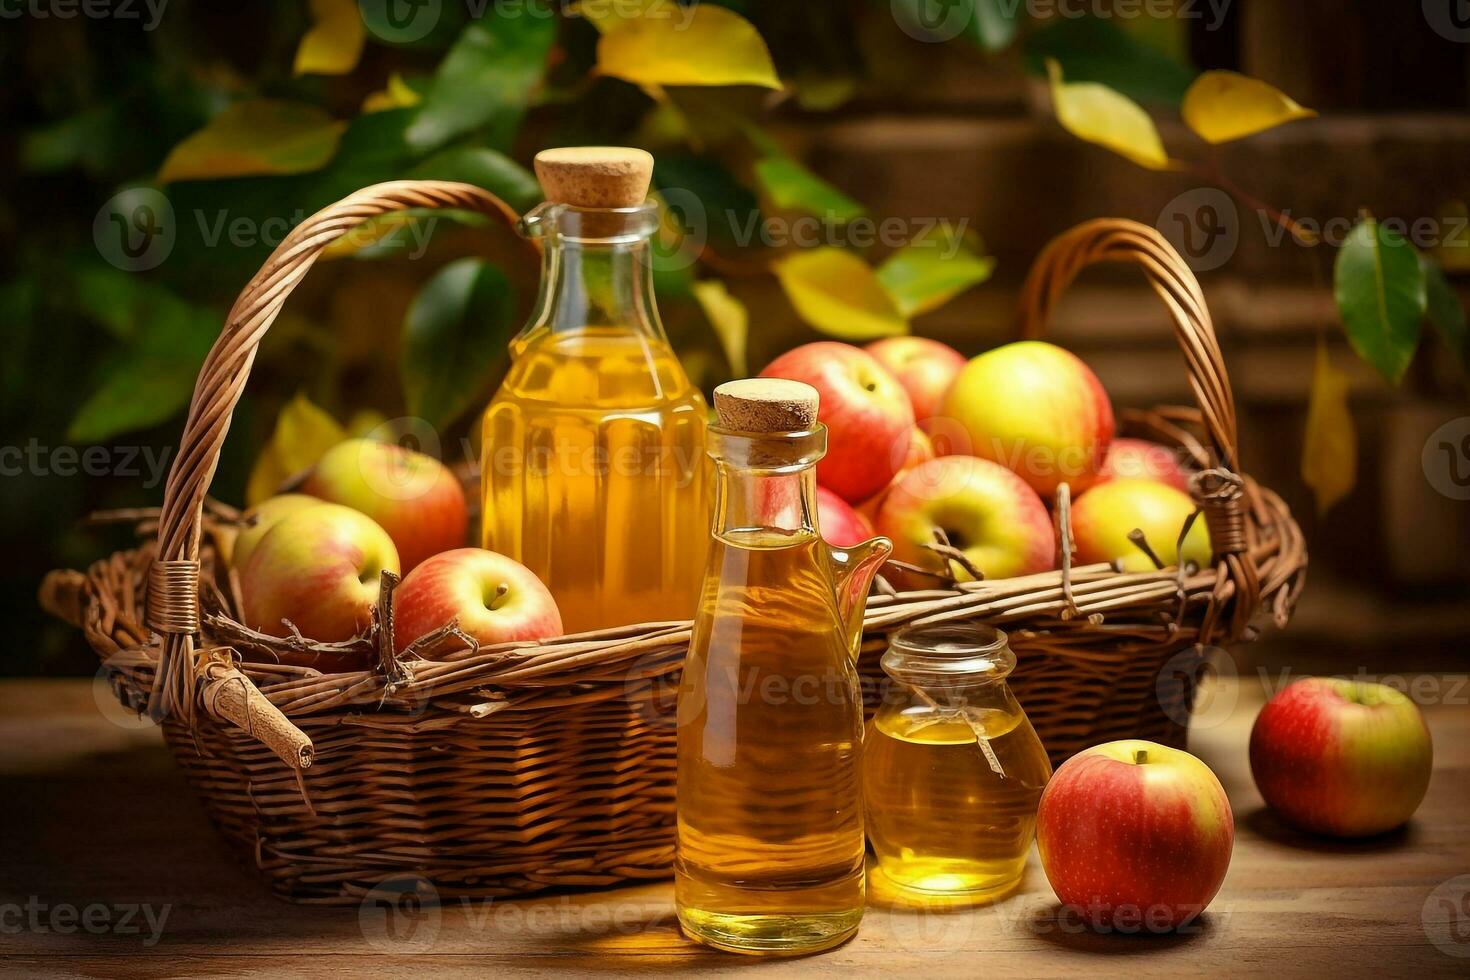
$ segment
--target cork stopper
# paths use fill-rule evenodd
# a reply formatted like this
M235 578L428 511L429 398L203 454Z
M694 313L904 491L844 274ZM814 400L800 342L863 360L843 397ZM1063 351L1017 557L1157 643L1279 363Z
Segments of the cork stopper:
M804 431L812 429L816 423L819 398L817 390L805 383L781 379L753 378L726 382L714 390L715 409L721 426L735 431L765 433Z
M541 151L534 158L534 170L548 201L580 208L627 208L642 205L647 198L654 158L644 150L626 147L588 146L555 148Z

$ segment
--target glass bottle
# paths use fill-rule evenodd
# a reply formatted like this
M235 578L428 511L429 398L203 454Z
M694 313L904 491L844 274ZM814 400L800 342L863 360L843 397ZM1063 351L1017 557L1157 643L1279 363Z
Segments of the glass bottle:
M709 453L717 465L712 540L690 647L678 693L676 909L686 935L717 948L744 953L793 954L818 951L841 943L855 933L865 905L864 838L861 787L863 705L855 664L868 588L892 545L881 537L846 550L829 547L819 536L813 467L826 451L826 428L816 421L817 392L798 382L753 379L722 384L714 393L719 422L709 431Z
M483 545L521 561L541 578L555 596L568 633L638 622L688 619L693 612L707 544L707 504L703 450L707 411L702 395L690 382L666 339L654 297L650 267L651 239L658 226L657 208L645 200L653 158L639 149L592 147L543 151L535 167L549 198L520 221L523 234L540 239L543 249L542 280L535 313L510 345L512 368L484 414L482 459Z
M867 827L880 872L894 885L921 893L984 897L1002 895L1020 882L1033 837L1040 795L1052 771L1045 749L1005 680L1017 663L1003 632L986 626L939 624L905 628L894 635L881 663L890 681L867 733L864 768Z

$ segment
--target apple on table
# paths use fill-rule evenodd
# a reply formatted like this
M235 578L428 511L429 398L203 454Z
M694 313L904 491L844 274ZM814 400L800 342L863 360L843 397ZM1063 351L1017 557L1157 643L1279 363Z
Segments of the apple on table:
M819 391L818 419L828 428L828 453L817 465L817 481L854 505L882 490L903 465L909 451L915 414L903 386L871 355L858 347L826 340L803 345L778 356L761 371L760 376L804 382Z
M1427 792L1432 768L1433 751L1430 733L1417 705L1402 692L1383 684L1339 678L1315 677L1297 680L1272 697L1255 720L1250 739L1250 765L1255 782L1266 802L1289 823L1307 831L1339 837L1358 837L1382 833L1404 824L1413 815Z
M1044 871L1059 900L1096 928L1171 931L1195 919L1215 897L1229 868L1235 827L1229 801L1217 777L1205 764L1187 752L1144 740L1122 740L1095 746L1072 756L1055 772L1042 795L1038 811L1037 844Z

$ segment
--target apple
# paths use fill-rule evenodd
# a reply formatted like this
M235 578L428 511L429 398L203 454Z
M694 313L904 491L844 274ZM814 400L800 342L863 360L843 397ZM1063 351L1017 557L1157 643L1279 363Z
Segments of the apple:
M392 538L406 573L433 554L465 545L468 515L463 487L450 469L432 457L395 444L366 439L350 439L331 448L310 472L302 488L304 493L358 510L378 523Z
M967 361L962 354L942 342L915 336L899 336L880 339L863 347L898 380L908 394L917 420L922 421L939 413L946 391Z
M1163 444L1141 439L1121 437L1112 440L1101 470L1094 486L1113 479L1134 477L1156 480L1167 484L1185 493L1189 493L1189 472L1181 465L1179 453Z
M817 465L817 480L850 503L861 502L882 489L903 465L915 420L909 398L901 385L873 356L857 347L835 342L813 342L788 351L767 365L760 376L806 382L819 392L818 418L828 429L828 453Z
M1175 566L1183 561L1204 568L1210 563L1212 551L1208 530L1201 515L1193 523L1180 552L1179 537L1185 521L1196 508L1190 497L1170 485L1151 479L1124 478L1107 481L1086 491L1071 504L1071 521L1078 563L1119 562L1122 571L1136 572L1155 570L1154 562L1127 537L1134 528L1142 531L1150 547L1166 565Z
M353 638L369 626L379 593L381 571L399 572L399 554L387 532L370 518L346 506L320 503L280 519L256 545L240 576L245 625L276 636L288 636L287 619L307 637L322 641L341 641Z
M415 640L453 621L461 630L484 645L516 641L540 640L563 634L563 625L559 610L549 590L529 569L509 557L487 550L467 547L444 552L426 559L403 579L394 594L394 638L396 651L401 652Z
M958 450L997 462L1019 473L1044 499L1051 500L1059 483L1068 482L1074 494L1086 489L1097 477L1114 433L1114 416L1108 396L1092 371L1076 355L1041 341L1021 341L1003 346L973 358L955 379L945 399L942 415L958 422L969 442Z
M971 457L953 456L927 461L905 474L887 494L876 521L878 532L894 541L893 558L941 572L946 561L923 546L936 542L935 529L942 529L948 538L988 578L1008 578L1054 568L1056 547L1051 517L1039 496L1018 475L991 461ZM902 577L915 587L934 586L934 581L908 575ZM962 582L972 576L954 564L950 569Z
M818 522L822 537L827 543L840 548L852 547L876 536L873 525L869 519L829 489L818 486L816 492Z
M854 508L871 523L875 523L882 503L888 492L902 476L915 467L936 457L932 443L922 429L916 425L911 431L908 451L900 469L883 489L876 494L859 504Z
M285 517L307 508L321 505L323 501L319 498L302 494L281 494L267 499L246 511L243 516L247 523L237 534L230 558L233 567L240 569L246 565L256 546L269 530Z
M1357 837L1385 832L1407 822L1422 801L1429 783L1432 764L1432 740L1419 708L1403 693L1383 684L1335 678L1311 677L1295 681L1272 697L1256 719L1250 738L1250 763L1255 782L1265 801L1288 822L1304 830L1341 837Z
M1036 839L1043 869L1059 900L1097 928L1172 930L1195 919L1215 896L1227 872L1233 847L1234 825L1230 803L1218 779L1205 764L1185 751L1142 740L1121 740L1095 746L1070 757L1054 774L1040 798Z

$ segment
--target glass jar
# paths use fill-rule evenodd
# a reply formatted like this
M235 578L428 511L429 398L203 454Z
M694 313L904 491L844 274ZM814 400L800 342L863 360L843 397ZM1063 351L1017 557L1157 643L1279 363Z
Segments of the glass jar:
M1045 749L1005 680L1017 663L1003 631L965 623L908 627L893 636L881 664L889 679L880 708L868 727L864 757L867 829L881 873L897 887L931 895L1000 896L1019 884L1034 836L1037 806L1052 770Z

